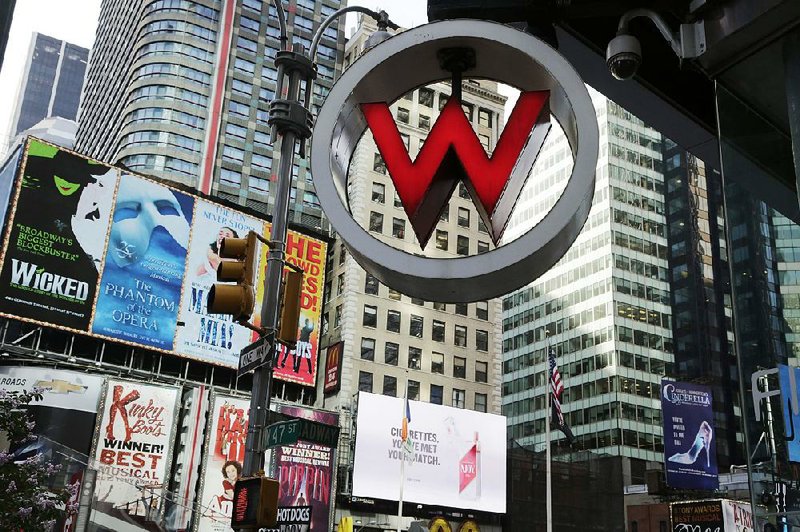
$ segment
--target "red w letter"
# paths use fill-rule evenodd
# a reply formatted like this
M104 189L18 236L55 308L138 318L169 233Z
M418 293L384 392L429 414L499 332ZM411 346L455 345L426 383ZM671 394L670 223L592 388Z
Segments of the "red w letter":
M491 157L487 155L458 102L451 98L444 107L416 159L412 162L386 103L363 103L361 108L401 201L423 249L430 237L442 211L446 206L459 179L463 180L488 228L492 228L492 215L502 196L512 194L514 202L524 184L524 179L513 187L507 187L513 169L535 126L546 128L545 133L537 136L542 143L549 127L548 91L522 92ZM497 244L501 230L491 232ZM500 221L504 227L508 219Z

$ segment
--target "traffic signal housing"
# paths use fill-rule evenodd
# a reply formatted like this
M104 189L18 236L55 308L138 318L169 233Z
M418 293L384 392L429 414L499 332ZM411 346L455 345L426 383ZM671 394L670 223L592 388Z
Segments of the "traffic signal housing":
M249 529L270 528L275 526L277 522L279 482L273 478L261 477L242 478L237 481L234 487L234 493L233 508L231 518L231 529Z
M292 346L296 344L297 340L298 323L300 319L301 301L304 274L303 270L291 268L285 271L283 280L282 303L279 328L277 337L282 343Z
M253 284L258 246L258 238L255 232L250 231L246 238L223 238L218 254L221 259L234 259L232 260L221 260L217 269L217 282L210 289L207 300L207 312L215 314L225 314L232 315L237 322L247 322L252 315L255 304L255 294Z

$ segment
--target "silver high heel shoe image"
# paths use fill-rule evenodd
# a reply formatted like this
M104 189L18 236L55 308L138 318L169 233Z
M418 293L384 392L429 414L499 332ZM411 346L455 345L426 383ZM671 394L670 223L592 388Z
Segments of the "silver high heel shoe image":
M710 446L713 435L713 430L707 421L703 421L700 426L698 432L690 449L683 453L676 453L667 460L674 463L689 464L694 464L699 456L701 451L704 449L707 461L707 467L710 467Z

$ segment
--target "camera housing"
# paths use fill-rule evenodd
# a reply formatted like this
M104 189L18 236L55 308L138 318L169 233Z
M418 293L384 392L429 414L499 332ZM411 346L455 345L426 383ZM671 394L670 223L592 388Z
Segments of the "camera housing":
M606 54L606 63L612 75L619 80L626 80L632 78L636 73L642 61L642 55L640 42L637 38L631 35L622 33L618 35L608 43Z

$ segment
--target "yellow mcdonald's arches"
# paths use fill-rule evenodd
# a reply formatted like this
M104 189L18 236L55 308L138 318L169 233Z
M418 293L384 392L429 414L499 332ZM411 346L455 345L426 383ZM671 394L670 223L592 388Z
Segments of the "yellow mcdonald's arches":
M338 526L338 532L353 532L353 521L352 517L342 517Z
M467 520L462 523L459 527L458 532L480 532L480 528L476 522L472 520Z
M431 520L429 524L429 528L430 532L452 532L452 529L448 521L442 517L436 517Z

